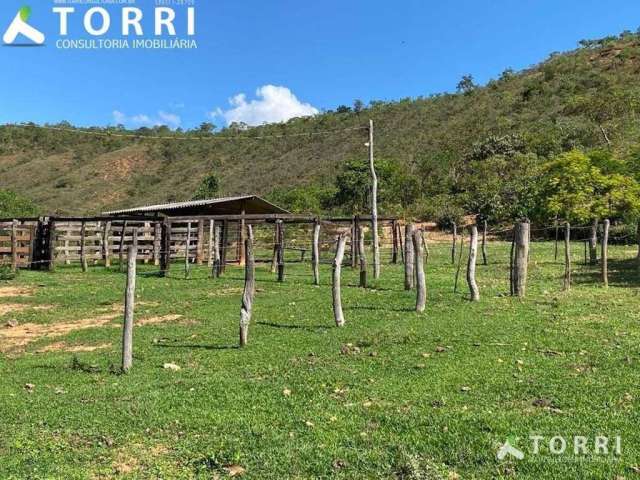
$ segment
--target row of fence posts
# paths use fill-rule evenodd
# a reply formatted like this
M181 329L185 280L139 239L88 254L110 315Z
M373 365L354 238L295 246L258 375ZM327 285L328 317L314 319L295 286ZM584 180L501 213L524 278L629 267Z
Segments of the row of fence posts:
M407 224L404 230L404 243L400 251L404 265L404 290L416 290L416 312L424 312L426 308L426 290L425 267L428 260L429 251L423 229ZM512 296L524 297L526 293L531 232L530 224L525 221L515 224L510 253L510 292ZM245 264L245 279L240 316L239 340L240 346L247 346L255 293L255 260L253 244L254 239L252 226L246 225L247 234L244 240ZM128 253L123 336L123 347L122 370L127 372L132 366L132 345L137 245L133 244L129 249ZM337 327L346 325L341 296L341 274L348 236L342 232L337 238L335 255L332 266L332 294L334 319ZM466 278L471 301L480 301L480 292L476 279L479 233L477 224L469 226L469 253L467 261ZM367 287L367 265L363 227L359 224L355 230L357 241L351 238L352 258L357 255L360 271L360 287ZM284 223L276 221L274 252L272 271L277 271L278 282L284 281ZM210 227L210 262L213 266L212 276L220 276L219 244L220 230L212 223ZM319 285L319 251L320 221L315 220L312 234L312 269L314 285ZM601 247L601 268L603 285L608 286L607 262L608 258L609 219L603 222L603 235ZM571 234L570 223L565 223L565 264L564 287L567 291L571 286L571 259L570 244ZM455 265L457 255L456 288L464 244L462 236L459 249L457 244L458 230L454 223L451 257ZM481 250L484 265L488 265L487 248L487 224L483 221L482 244ZM401 231L394 225L394 237L401 242ZM164 232L168 227L166 222L163 227L163 243L169 238ZM185 263L186 276L189 268L187 251ZM190 239L190 227L187 228L187 243ZM357 263L351 262L355 269ZM163 250L168 251L165 243Z

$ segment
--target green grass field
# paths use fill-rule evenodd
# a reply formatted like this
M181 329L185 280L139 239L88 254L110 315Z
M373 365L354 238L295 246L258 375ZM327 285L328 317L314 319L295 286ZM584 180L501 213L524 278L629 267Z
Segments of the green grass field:
M358 271L343 270L343 300L347 325L340 330L333 324L329 265L323 265L321 287L312 286L309 264L288 264L285 284L277 283L265 264L258 267L256 300L248 348L237 349L243 270L230 266L222 279L209 279L206 268L194 268L190 281L183 278L181 265L173 265L170 278L153 277L154 266L139 266L136 319L144 323L134 331L134 367L128 375L119 375L121 313L125 274L95 266L85 275L76 267L59 267L55 273L23 271L16 280L0 283L0 289L29 287L31 295L0 298L0 306L14 305L0 320L0 424L0 479L168 478L224 478L244 470L244 478L377 478L454 479L458 478L597 479L636 478L640 469L639 401L640 280L633 247L611 247L610 289L598 285L598 267L583 266L581 245L574 244L574 286L570 292L561 292L563 264L554 261L551 243L532 243L528 298L521 300L508 297L508 245L491 244L489 267L478 266L481 302L470 304L462 271L459 293L453 294L454 271L446 244L433 247L427 268L428 304L425 314L414 313L414 292L404 292L402 265L384 265L382 279L367 290L356 288ZM29 325L68 324L98 318L103 325L36 340L16 350L1 333ZM621 436L622 453L573 455L573 436L586 436L592 448L595 435ZM497 460L496 452L510 436L526 458ZM563 456L549 452L549 439L559 434L572 443ZM533 455L529 435L545 436L539 455ZM93 351L69 351L87 345L103 347ZM178 371L162 368L166 362L180 366ZM45 307L15 310L15 304ZM14 318L18 327L4 326Z

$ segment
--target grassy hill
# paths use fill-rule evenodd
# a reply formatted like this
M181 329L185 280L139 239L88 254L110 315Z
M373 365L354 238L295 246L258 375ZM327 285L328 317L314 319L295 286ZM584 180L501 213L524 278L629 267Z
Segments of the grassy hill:
M519 149L543 160L576 147L587 149L606 147L624 158L636 155L639 135L640 87L637 82L640 71L640 36L628 33L595 41L583 41L576 51L552 55L541 64L520 72L505 71L500 77L479 88L470 82L462 83L459 93L387 102L373 102L358 113L346 108L303 119L249 129L227 128L202 140L167 140L137 139L81 134L68 125L69 131L9 126L0 127L0 188L12 189L34 200L46 213L95 213L104 209L191 198L206 175L214 171L220 180L222 194L255 193L268 196L278 188L300 185L331 185L345 161L366 158L366 130L350 130L315 136L311 133L365 126L370 117L376 122L376 158L396 161L419 185L419 195L411 201L417 204L436 195L454 195L465 189L459 175L474 149L491 148L490 138L518 138ZM92 130L97 133L133 133L145 136L161 134L183 139L200 135L196 132L171 132L162 127L128 132L113 128Z

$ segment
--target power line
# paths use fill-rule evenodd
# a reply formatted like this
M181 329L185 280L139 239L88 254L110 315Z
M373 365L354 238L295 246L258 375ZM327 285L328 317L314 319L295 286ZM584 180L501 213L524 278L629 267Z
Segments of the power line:
M368 126L361 126L303 133L298 133L274 135L267 135L251 136L247 135L227 136L219 134L215 134L210 136L184 136L162 135L124 134L120 133L77 129L73 128L38 125L12 124L5 124L3 127L29 129L37 129L69 133L82 134L102 137L127 138L145 140L164 140L187 141L234 141L239 140L248 141L252 140L275 139L294 137L309 137L336 134L346 132L363 130L368 130Z

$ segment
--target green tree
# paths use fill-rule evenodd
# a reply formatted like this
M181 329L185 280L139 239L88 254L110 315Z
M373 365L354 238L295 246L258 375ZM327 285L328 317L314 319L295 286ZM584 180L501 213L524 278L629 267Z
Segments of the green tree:
M219 181L217 177L214 173L211 173L204 178L196 192L193 197L193 200L200 200L204 199L215 198L219 191Z
M39 215L40 211L36 204L29 199L22 196L10 190L0 189L0 218L32 217Z

